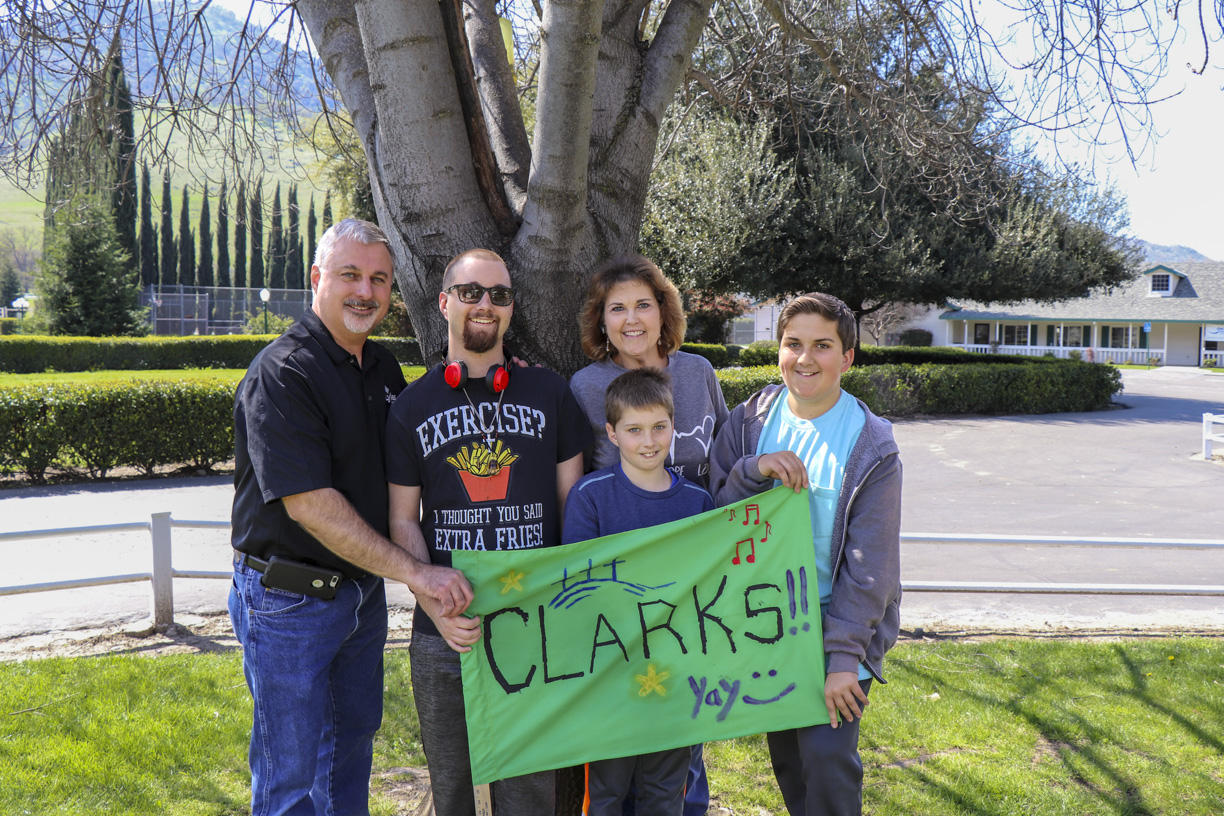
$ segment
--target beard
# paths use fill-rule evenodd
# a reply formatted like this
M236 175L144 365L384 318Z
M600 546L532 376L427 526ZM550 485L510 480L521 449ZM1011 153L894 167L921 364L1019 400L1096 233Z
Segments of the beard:
M384 316L380 307L380 302L376 300L363 301L363 300L352 299L344 302L346 307L364 308L371 308L375 311L367 316L355 314L345 309L342 314L345 328L355 334L369 334Z
M469 321L465 321L462 334L463 347L467 351L478 354L482 354L492 350L499 340L499 334L500 322L481 328Z

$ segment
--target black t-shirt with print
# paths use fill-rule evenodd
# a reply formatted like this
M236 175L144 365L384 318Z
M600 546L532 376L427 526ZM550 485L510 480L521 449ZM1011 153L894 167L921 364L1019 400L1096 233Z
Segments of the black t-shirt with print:
M482 378L474 378L462 389L452 389L445 382L440 365L409 386L392 407L387 430L387 479L395 484L422 488L421 528L433 564L450 566L452 550L513 550L557 545L560 541L560 521L556 483L556 465L577 456L592 442L590 426L565 381L555 373L539 367L513 368L508 389L496 395L487 390ZM418 606L413 628L436 635L436 628Z

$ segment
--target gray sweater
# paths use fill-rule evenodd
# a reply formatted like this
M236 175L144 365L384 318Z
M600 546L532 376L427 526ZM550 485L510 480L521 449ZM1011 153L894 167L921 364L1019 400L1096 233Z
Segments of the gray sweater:
M829 672L857 672L860 661L882 683L882 658L898 638L901 593L899 548L902 468L890 423L874 415L860 400L866 423L848 459L838 502L830 550L833 592L823 622L824 645L829 657ZM771 488L774 480L760 474L757 451L760 435L774 401L787 393L783 385L770 385L735 408L717 436L711 456L711 492L718 507L728 505Z
M710 447L718 431L727 419L729 413L712 365L703 357L678 350L670 356L666 372L671 377L675 411L673 444L666 464L673 472L703 487L708 487ZM593 363L577 372L571 379L570 388L591 422L596 441L592 454L587 457L585 470L590 471L609 467L619 461L618 451L606 434L605 393L612 380L629 370L609 360Z

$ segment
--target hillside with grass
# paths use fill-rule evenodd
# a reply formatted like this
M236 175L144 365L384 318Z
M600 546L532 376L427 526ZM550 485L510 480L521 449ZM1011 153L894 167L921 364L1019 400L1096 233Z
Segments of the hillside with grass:
M275 185L298 184L303 217L313 194L317 212L321 210L326 183L320 179L319 157L296 130L266 111L250 123L262 155L235 162L232 156L232 138L197 132L170 131L164 111L151 112L140 108L141 89L155 86L158 58L139 37L124 52L126 74L137 106L135 113L139 164L148 160L153 179L155 208L160 204L161 172L170 170L176 229L183 186L190 186L192 229L198 224L203 184L209 184L212 213L216 213L216 192L223 178L229 180L232 197L237 178L264 179L265 202L270 206ZM34 230L41 237L44 208L44 176L40 172L31 183L0 174L0 229ZM223 75L217 78L227 80L237 59L239 38L258 39L263 30L253 25L244 31L245 21L226 9L211 3L202 7L204 24L211 37L211 59ZM269 38L245 64L245 72L233 71L239 98L259 99L271 82L261 82L261 71L275 71L280 42ZM293 55L294 98L303 128L312 125L320 109L319 95L313 84L310 54L297 50ZM166 27L166 3L153 2L152 25ZM153 157L164 147L170 161L157 162ZM50 84L42 90L52 94L57 90Z

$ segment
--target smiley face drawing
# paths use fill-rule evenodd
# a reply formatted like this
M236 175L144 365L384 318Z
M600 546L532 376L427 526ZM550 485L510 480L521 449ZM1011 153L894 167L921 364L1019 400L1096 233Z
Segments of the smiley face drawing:
M740 699L746 704L753 705L763 705L779 701L796 689L796 684L792 682L785 687L781 692L770 698L764 699L746 694L742 695ZM778 674L776 670L770 670L767 674L769 678L774 678ZM757 680L762 678L761 672L753 672L752 679Z

